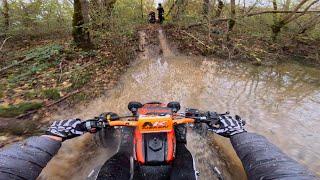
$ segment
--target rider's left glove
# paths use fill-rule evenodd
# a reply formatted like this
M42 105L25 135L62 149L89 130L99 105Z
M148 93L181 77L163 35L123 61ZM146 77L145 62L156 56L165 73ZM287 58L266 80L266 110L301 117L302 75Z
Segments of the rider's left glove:
M60 137L62 138L62 141L76 137L81 135L84 134L84 129L82 128L81 121L80 119L70 119L68 120L54 121L51 125L46 132L47 135L50 135Z

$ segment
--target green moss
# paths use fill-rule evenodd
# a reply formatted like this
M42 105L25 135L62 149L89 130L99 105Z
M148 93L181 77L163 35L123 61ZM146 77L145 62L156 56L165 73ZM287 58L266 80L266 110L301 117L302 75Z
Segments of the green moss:
M33 58L38 62L42 61L44 62L48 61L54 57L60 56L61 52L63 51L63 47L61 45L57 44L50 44L52 45L48 45L33 49L27 52L26 55L27 58Z
M59 99L60 97L59 91L56 89L47 89L42 91L42 95L43 97L48 99L55 100Z
M0 106L0 117L14 117L27 112L28 111L34 110L38 109L42 107L42 103L26 102L27 103L23 103L15 105L11 105L8 107L6 107Z

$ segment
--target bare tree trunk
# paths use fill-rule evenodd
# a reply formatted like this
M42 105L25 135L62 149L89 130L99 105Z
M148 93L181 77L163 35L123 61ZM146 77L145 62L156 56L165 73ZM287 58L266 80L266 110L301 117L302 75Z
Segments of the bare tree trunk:
M218 0L218 6L215 17L218 18L221 16L222 10L224 6L224 2L222 0Z
M203 0L203 14L204 18L208 19L208 15L209 11L210 0Z
M143 0L140 1L140 7L141 5L140 9L141 7L141 18L143 19L144 18L143 7Z
M210 7L211 9L215 9L216 4L216 0L212 0L211 4L210 2Z
M105 29L109 28L110 25L109 20L112 13L113 8L115 3L116 3L116 0L90 0L90 5L91 9L90 13L90 17L92 20L91 24L92 24L94 29L102 28Z
M3 0L3 9L4 23L5 30L8 30L9 28L10 23L9 18L9 6L7 0Z
M275 0L272 1L273 5L273 10L276 11L278 10L277 1ZM273 14L273 21L275 25L278 21L278 17L277 14Z
M90 4L89 8L90 6L89 10L91 11L89 11L90 17L92 22L91 23L92 27L90 27L94 30L99 29L101 24L100 21L99 17L101 16L100 10L101 8L100 4L101 6L100 0L91 0L89 6Z
M288 11L290 9L291 1L292 0L286 0L284 6L284 10Z
M89 33L87 29L86 27L85 29L85 22L88 21L89 21L88 14L88 10L86 2L83 2L87 0L74 0L74 5L73 24L73 31L72 33L75 44L79 47L84 48L89 48L92 46Z
M80 0L81 4L81 9L84 21L84 24L88 24L89 22L89 2L86 0Z
M279 31L280 33L281 27L280 28L278 24L279 24L278 14L274 13L276 14L273 14L273 25L271 26L272 32L272 39L275 40L278 35ZM273 10L276 11L278 10L277 1L278 0L273 0L272 2L273 6Z
M228 31L230 32L232 31L235 24L235 19L236 13L235 6L236 8L235 1L236 0L230 0L230 10L231 8L230 20L228 22Z
M105 14L105 18L108 18L106 19L110 18L110 17L112 13L113 7L114 9L114 5L116 2L116 0L104 0L104 6L103 11L108 12Z

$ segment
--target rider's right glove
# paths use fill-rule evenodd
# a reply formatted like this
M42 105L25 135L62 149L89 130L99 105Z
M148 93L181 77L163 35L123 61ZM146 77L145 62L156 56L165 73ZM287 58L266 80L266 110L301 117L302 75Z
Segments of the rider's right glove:
M239 117L241 116L236 115L235 118L230 117L232 116L226 115L220 115L219 118L218 127L214 126L211 126L208 130L212 131L222 136L226 137L230 137L236 134L237 134L245 132L247 131L244 129L245 121L244 121Z

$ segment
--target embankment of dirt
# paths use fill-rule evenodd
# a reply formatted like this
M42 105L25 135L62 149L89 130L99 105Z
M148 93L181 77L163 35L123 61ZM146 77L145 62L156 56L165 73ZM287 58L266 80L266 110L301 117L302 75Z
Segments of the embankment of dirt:
M48 121L52 121L51 117L52 113L66 109L73 108L75 105L84 104L95 98L99 97L105 94L107 90L112 89L117 83L120 77L135 59L139 48L138 35L137 31L133 36L117 35L103 39L98 39L93 49L88 51L78 49L67 43L61 40L32 43L26 47L16 47L16 56L27 56L30 51L35 57L31 60L19 65L13 67L1 74L0 82L3 86L0 89L0 147L43 132L48 125ZM11 64L10 60L15 58L10 52L10 48L0 55L1 62L0 69ZM41 103L40 109L23 111L18 109L21 104L36 101ZM35 73L23 74L33 68L37 69ZM43 62L52 62L52 64L45 64L45 69L37 68L43 65ZM48 55L38 51L44 48L49 51ZM12 82L12 77L23 77ZM59 50L53 52L52 47L59 47ZM37 59L43 55L46 59ZM16 117L21 115L26 115L20 118ZM60 62L57 64L53 63Z
M266 65L270 66L283 63L284 62L290 62L299 63L307 66L318 67L320 68L320 40L305 39L300 37L290 38L282 37L284 38L275 42L268 38L245 35L235 34L231 34L229 40L227 40L226 35L219 31L215 31L208 33L208 31L205 27L199 26L187 28L175 26L175 25L170 24L163 27L171 45L175 47L182 53L188 55L196 55L209 56L231 61L249 62L255 65Z

